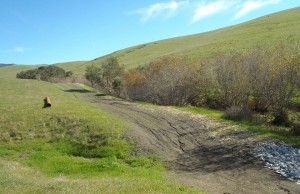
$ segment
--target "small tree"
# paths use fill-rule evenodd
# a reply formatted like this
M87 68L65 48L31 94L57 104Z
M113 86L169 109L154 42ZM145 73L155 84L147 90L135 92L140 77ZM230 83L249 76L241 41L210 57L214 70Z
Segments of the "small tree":
M91 86L94 87L98 84L101 83L102 75L103 72L101 67L97 67L93 64L89 66L87 66L85 75L86 79L90 82Z
M120 65L116 57L109 57L102 65L102 74L101 85L102 89L104 89L106 93L112 94L115 88L115 90L119 93L122 85L120 77L122 76L124 72L124 68Z
M121 77L122 77L124 71L122 66L118 62L117 58L111 57L106 60L100 67L96 67L95 65L91 65L87 67L85 75L86 79L90 81L92 87L96 87L97 86L101 88L105 93L111 94L115 93L115 94L119 95L123 86Z

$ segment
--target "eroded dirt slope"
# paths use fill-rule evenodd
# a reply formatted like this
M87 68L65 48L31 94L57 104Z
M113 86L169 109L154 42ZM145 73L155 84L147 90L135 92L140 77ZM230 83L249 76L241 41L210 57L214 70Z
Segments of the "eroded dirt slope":
M91 102L94 106L104 110L110 112L127 121L129 125L129 136L136 140L138 145L144 153L154 153L167 162L170 169L168 175L169 179L207 191L209 193L259 193L263 194L290 193L300 193L300 186L276 174L270 170L265 168L263 163L259 161L252 156L252 150L258 140L255 135L242 128L224 123L205 116L184 112L168 107L146 106L127 102L91 93L84 93L81 99ZM272 140L263 140L266 141L274 141Z

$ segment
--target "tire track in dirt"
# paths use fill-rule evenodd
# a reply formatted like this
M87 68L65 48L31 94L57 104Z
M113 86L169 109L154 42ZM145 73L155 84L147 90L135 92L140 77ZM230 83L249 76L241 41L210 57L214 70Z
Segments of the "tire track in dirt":
M169 167L168 176L170 180L204 190L210 193L265 193L269 194L286 193L300 193L300 186L274 173L270 170L265 168L263 163L259 161L252 155L252 151L258 140L255 135L242 128L218 121L208 117L180 111L169 107L146 106L115 99L110 97L102 96L97 96L93 93L82 94L82 99L90 102L96 107L108 112L110 112L123 119L129 124L128 136L136 140L137 144L145 155L154 153L167 163ZM263 140L266 141L275 141L273 140Z

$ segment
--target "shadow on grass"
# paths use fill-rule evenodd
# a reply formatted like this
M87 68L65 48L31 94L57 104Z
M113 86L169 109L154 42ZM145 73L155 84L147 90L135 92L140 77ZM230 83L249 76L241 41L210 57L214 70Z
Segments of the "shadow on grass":
M77 93L91 93L91 91L84 89L70 89L68 90L64 90L64 92Z
M43 109L46 108L50 108L51 107L51 103L48 103L46 98L44 99L43 100L44 106L42 107Z
M102 96L106 96L106 94L95 94L95 96L101 97Z

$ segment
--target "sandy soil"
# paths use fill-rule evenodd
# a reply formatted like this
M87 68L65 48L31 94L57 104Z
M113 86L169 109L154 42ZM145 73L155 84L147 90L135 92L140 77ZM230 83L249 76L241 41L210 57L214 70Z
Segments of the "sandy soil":
M106 111L110 112L127 121L129 126L128 136L135 140L142 153L147 154L155 153L168 164L169 170L167 176L171 181L191 186L209 193L234 194L240 193L251 194L257 193L262 194L293 193L300 193L300 186L286 179L266 168L262 162L253 157L252 152L253 148L258 141L276 141L271 139L260 139L254 134L240 127L217 121L211 118L197 114L189 113L168 107L146 106L114 99L110 97L98 96L93 93L84 93L82 96L83 100L89 101L96 107Z

